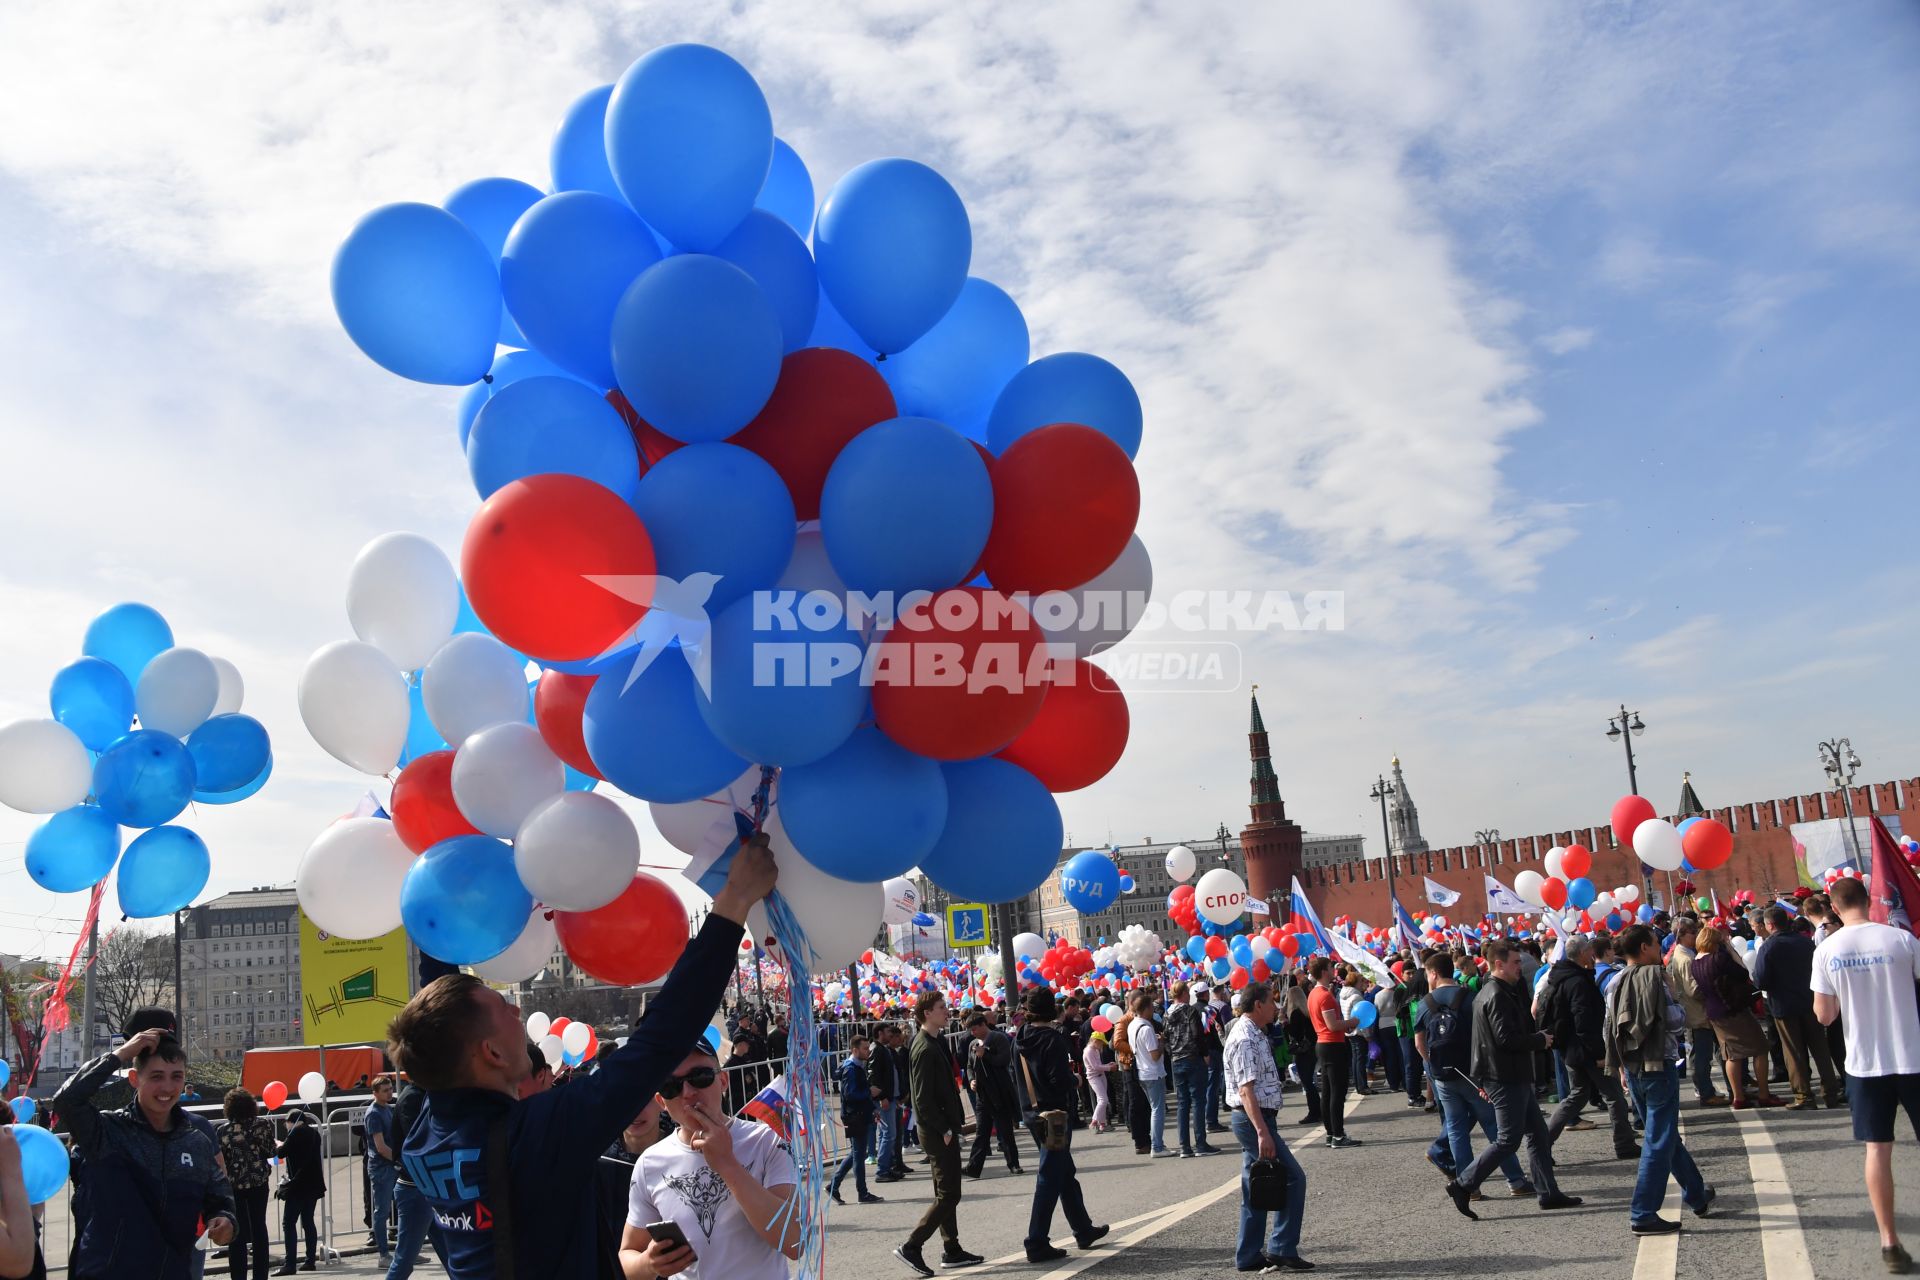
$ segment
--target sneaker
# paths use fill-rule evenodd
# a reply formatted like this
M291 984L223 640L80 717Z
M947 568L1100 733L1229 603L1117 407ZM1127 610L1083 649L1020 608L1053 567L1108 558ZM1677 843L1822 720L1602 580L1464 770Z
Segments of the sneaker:
M912 1269L918 1276L931 1277L935 1275L935 1271L925 1262L921 1248L910 1244L904 1244L893 1249L893 1254Z
M1632 1233L1636 1236L1651 1236L1675 1233L1681 1231L1681 1223L1676 1220L1669 1220L1656 1216L1646 1220L1633 1222L1631 1226Z
M1195 1158L1195 1153L1189 1149L1181 1149L1178 1154L1179 1159L1190 1159Z
M1343 1134L1338 1136L1329 1136L1325 1144L1330 1148L1339 1149L1343 1148L1356 1147L1363 1145L1362 1141Z
M1426 1114L1436 1114L1441 1110L1437 1104L1427 1103L1423 1109Z
M1025 1250L1027 1260L1031 1265L1058 1261L1068 1256L1066 1251L1048 1242L1037 1246L1029 1244Z
M1706 1192L1703 1204L1698 1208L1692 1210L1697 1217L1705 1218L1711 1215L1713 1202L1717 1197L1717 1190L1709 1183L1705 1188Z
M1446 1191L1459 1213L1471 1220L1478 1221L1478 1215L1471 1207L1472 1191L1453 1180L1449 1180Z
M1510 1187L1508 1195L1512 1198L1532 1198L1537 1196L1537 1189L1530 1183L1524 1182L1520 1185Z
M957 1269L971 1267L983 1264L986 1260L983 1256L966 1251L962 1249L944 1253L940 1266L945 1269Z
M1267 1266L1263 1273L1297 1272L1312 1271L1316 1265L1295 1255L1279 1256L1268 1255Z
M1157 1159L1174 1158L1180 1158L1180 1153L1172 1149L1163 1149L1151 1152L1151 1158Z
M884 1203L884 1198L871 1193L863 1193L858 1198L858 1203L863 1204L875 1204Z
M1211 1145L1198 1145L1195 1149L1195 1154L1202 1156L1208 1156L1221 1153L1222 1148Z
M842 1196L838 1187L834 1187L830 1186L829 1191L830 1198L834 1204L843 1206L847 1203Z
M1294 1123L1298 1126L1303 1126L1316 1125L1321 1123L1321 1118L1313 1116L1304 1116Z
M1108 1224L1101 1224L1091 1228L1083 1234L1077 1233L1075 1237L1077 1247L1083 1250L1091 1249L1102 1239L1108 1235L1110 1228Z
M1544 1210L1549 1210L1576 1207L1583 1203L1583 1198L1567 1195L1563 1193L1557 1193L1552 1195L1540 1197L1539 1202L1539 1207Z
M1884 1246L1881 1251L1882 1260L1888 1272L1892 1274L1907 1274L1911 1269L1911 1257L1901 1245Z
M1427 1105L1423 1099L1408 1097L1406 1104L1409 1108L1424 1107Z

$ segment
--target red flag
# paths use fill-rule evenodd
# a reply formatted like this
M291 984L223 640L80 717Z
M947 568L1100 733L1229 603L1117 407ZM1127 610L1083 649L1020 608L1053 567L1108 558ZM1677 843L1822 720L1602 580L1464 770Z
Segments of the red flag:
M1873 921L1906 928L1920 936L1920 878L1902 855L1897 845L1878 816L1871 817L1873 848L1871 858L1870 917Z

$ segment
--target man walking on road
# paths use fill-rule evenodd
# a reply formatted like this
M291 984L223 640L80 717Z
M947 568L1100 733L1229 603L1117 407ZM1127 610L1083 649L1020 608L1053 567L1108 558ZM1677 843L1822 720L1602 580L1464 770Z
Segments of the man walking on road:
M1841 1090L1823 1028L1814 1014L1811 974L1816 944L1785 909L1777 905L1766 910L1762 921L1767 935L1756 951L1753 980L1765 993L1785 1053L1794 1100L1788 1110L1810 1110L1818 1107L1813 1097L1809 1057L1818 1069L1827 1107L1839 1107Z
M895 1256L924 1278L935 1274L922 1255L924 1244L938 1231L945 1245L942 1266L949 1269L979 1265L986 1259L961 1248L957 1230L957 1208L961 1195L960 1133L964 1119L954 1065L943 1038L949 1015L943 994L927 990L916 999L914 1013L919 1030L910 1050L911 1097L922 1147L930 1156L934 1201L904 1243L894 1250Z
M1283 1098L1280 1077L1267 1030L1279 1015L1272 989L1264 982L1251 982L1240 991L1241 1017L1234 1021L1223 1051L1232 1129L1243 1150L1242 1209L1235 1254L1236 1270L1266 1274L1314 1269L1298 1252L1306 1199L1306 1175L1276 1129L1277 1111ZM1257 1161L1276 1162L1285 1181L1285 1207L1275 1213L1252 1207L1249 1176Z
M1472 1052L1472 994L1456 982L1453 956L1443 951L1434 951L1423 962L1430 984L1413 1038L1417 1053L1425 1059L1442 1114L1443 1134L1428 1148L1427 1159L1450 1180L1474 1161L1471 1133L1477 1125L1490 1143L1496 1140L1495 1115L1490 1102L1469 1075ZM1516 1157L1510 1153L1500 1165L1513 1197L1531 1197L1537 1192L1526 1180Z
M1582 1108L1602 1101L1609 1111L1616 1159L1638 1159L1642 1153L1634 1137L1629 1111L1616 1077L1600 1067L1606 1049L1601 1031L1604 1013L1602 993L1594 975L1596 951L1591 938L1580 934L1565 941L1564 957L1552 964L1540 1002L1542 1023L1560 1047L1571 1088L1548 1120L1549 1142L1556 1142L1568 1125L1579 1117Z
M1018 1144L1017 1116L1018 1108L1013 1077L1014 1048L1009 1035L995 1027L986 1013L977 1010L966 1019L970 1040L963 1045L968 1057L967 1071L977 1100L975 1136L964 1171L967 1178L980 1179L996 1136L1010 1174L1022 1174Z
M1188 984L1180 980L1171 989L1172 1003L1166 1015L1165 1051L1171 1067L1171 1075L1176 1095L1180 1158L1214 1154L1219 1150L1207 1142L1207 1118L1205 1109L1208 1077L1207 1044L1214 1037L1205 1029L1205 1008L1190 1001Z
M1920 980L1920 944L1909 931L1871 922L1868 890L1858 881L1843 877L1833 884L1830 902L1843 925L1816 948L1810 979L1816 1016L1824 1025L1844 1016L1848 1091L1854 1138L1866 1144L1865 1177L1869 1198L1881 1237L1883 1262L1891 1274L1908 1274L1912 1259L1899 1240L1895 1223L1892 1147L1897 1111L1903 1109L1920 1137L1920 1010L1916 1010L1915 983Z

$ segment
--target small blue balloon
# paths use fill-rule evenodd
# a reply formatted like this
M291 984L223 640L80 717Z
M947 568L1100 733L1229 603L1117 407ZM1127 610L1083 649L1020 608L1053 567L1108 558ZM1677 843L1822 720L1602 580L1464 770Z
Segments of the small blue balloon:
M631 501L640 479L639 459L631 435L617 410L601 395L582 382L567 377L533 377L520 380L494 394L478 412L466 444L468 466L476 489L483 500L512 481L536 474L569 474L588 478Z
M508 236L500 261L500 280L508 311L534 348L573 375L600 389L613 387L616 377L608 343L618 306L629 285L661 259L657 245L643 222L625 205L592 192L570 191L547 197L525 213Z
M565 789L569 791L591 791L595 790L600 780L589 774L584 773L574 768L570 765L565 765Z
M992 409L988 424L988 447L999 456L1017 439L1038 427L1065 422L1087 425L1113 439L1132 458L1138 453L1142 432L1142 408L1137 394L1127 377L1110 362L1087 353L1067 352L1044 357L1019 371L1003 388Z
M148 662L159 653L173 646L173 635L164 618L149 606L134 602L124 602L110 607L88 625L83 644L83 654L101 659L117 667L130 686L136 685Z
M407 871L400 894L401 916L411 938L427 953L452 964L478 964L499 955L518 938L534 905L516 872L511 848L504 842L480 834L451 837L432 846Z
M626 200L649 224L680 249L709 252L748 214L768 177L774 151L771 115L764 96L748 70L723 52L695 43L659 47L633 63L617 82L605 112L605 146L610 168Z
M85 804L54 814L29 837L25 853L25 867L32 881L51 892L73 892L96 885L111 869L121 850L120 827L96 805Z
M251 797L264 787L272 774L272 760L270 754L265 763L253 778L238 788L223 792L210 792L196 788L193 799L196 803L222 805L233 804Z
M58 671L51 686L50 703L54 718L73 732L90 751L101 751L125 734L131 726L135 705L132 685L115 665L100 658L84 657Z
M632 504L651 537L659 575L684 583L700 572L717 576L705 607L710 618L751 593L775 585L792 556L796 535L794 505L786 485L774 468L758 455L736 445L716 442L688 445L665 456L639 480Z
M120 825L137 828L155 827L182 813L193 794L196 778L194 763L185 745L171 735L151 730L135 730L109 747L95 762L93 774L94 795L103 812Z
M673 439L691 442L723 440L747 425L765 406L778 379L783 353L782 323L771 302L747 272L725 260L705 254L686 254L669 258L639 275L620 299L612 322L612 367L621 390L640 417Z
M37 1111L37 1102L30 1096L22 1095L10 1100L9 1107L16 1124L23 1125L30 1124ZM0 1063L0 1087L3 1087L9 1071L4 1063Z
M127 847L116 876L120 912L131 918L150 918L169 915L191 904L194 897L206 886L211 870L210 856L204 841L193 831L177 826L158 826L137 836Z
M487 249L497 267L505 239L520 216L547 193L520 180L501 177L474 179L447 196L444 207L472 231ZM526 347L526 339L502 306L498 338L500 344L516 347Z
M758 620L762 602L752 597L733 602L713 620L708 647L711 655L710 689L697 703L703 721L721 743L746 760L779 766L804 765L823 759L844 744L869 708L869 692L861 680L865 651L859 628L844 619L833 625L787 627L778 615Z
M234 713L210 717L188 736L186 746L195 766L195 790L216 794L237 790L258 777L271 759L271 744L266 730L256 719L243 714Z
M1361 1029L1368 1029L1374 1027L1378 1020L1378 1008L1368 1000L1361 1000L1355 1004L1352 1017L1359 1023Z
M572 104L555 133L550 150L549 160L553 191L558 192L574 190L591 191L616 200L624 200L609 166L604 142L606 108L614 89L611 83L587 91Z
M821 496L821 530L829 559L844 583L855 591L901 595L914 590L938 591L962 583L977 565L993 523L993 487L988 471L974 445L945 425L922 418L894 418L864 430L844 447L829 471Z
M1597 896L1597 888L1591 880L1585 877L1579 877L1570 882L1567 889L1567 906L1577 910L1582 910L1592 905Z
M717 1053L720 1047L721 1037L720 1029L710 1025L702 1034L702 1039Z
M945 826L947 807L946 781L938 763L896 745L872 725L858 728L839 749L815 763L784 770L780 778L780 812L784 829L798 851L820 869L841 879L869 884L903 874L933 848Z
M1229 960L1223 957L1213 959L1209 963L1210 972L1215 979L1225 979L1229 976L1232 966Z
M526 378L547 376L573 378L572 374L534 350L509 350L501 353L494 362L486 379L474 384L462 393L457 408L457 419L460 443L464 453L471 431L471 427L481 408L509 385Z
M924 874L958 901L997 903L1022 898L1045 882L1056 864L1064 835L1057 803L1035 776L1004 760L988 759L943 765L949 796L948 823L934 849L919 864Z
M733 263L753 278L772 305L781 325L783 351L790 352L805 346L816 322L820 288L815 264L802 237L776 215L763 210L753 210L714 250L713 255Z
M966 281L972 246L970 223L961 198L938 172L916 161L893 158L865 162L842 177L822 205L814 229L814 248L822 285L839 313L874 351L889 355L906 349L935 325L953 305Z
M1634 915L1640 923L1651 923L1656 913L1650 904L1642 903ZM1610 913L1609 919L1617 918L1618 912Z
M0 1088L4 1088L11 1076L11 1065L4 1056L0 1056ZM30 1105L32 1100L28 1097L27 1101ZM15 1113L18 1114L18 1108Z
M421 681L416 678L409 681L410 717L407 739L398 763L401 768L420 756L445 748L449 745L434 727L425 708ZM467 608L463 592L462 599L463 609Z
M48 1130L23 1124L12 1129L13 1137L20 1149L21 1164L27 1197L30 1204L47 1203L66 1185L70 1170L70 1158L64 1144Z
M811 234L814 215L814 189L809 173L797 153L782 139L775 137L770 168L755 203L757 208L766 210L779 217L804 239Z
M697 799L719 790L745 771L749 763L723 745L707 727L697 705L699 696L688 661L677 646L653 654L645 670L629 681L629 667L623 665L597 678L583 712L583 735L591 760L606 780L635 798L667 804Z
M1029 329L1019 308L1005 292L983 279L968 278L952 308L919 341L878 365L894 393L901 414L940 420L975 441L986 444L989 415L1003 387L1026 366L1029 356Z
M1063 899L1082 914L1094 914L1105 910L1113 905L1120 891L1121 875L1113 860L1106 853L1088 850L1077 854L1060 868L1059 877Z
M334 258L330 282L337 316L356 345L380 366L415 381L463 386L481 378L492 363L500 325L501 281L493 259L478 237L455 216L433 205L399 202L372 211L356 225Z

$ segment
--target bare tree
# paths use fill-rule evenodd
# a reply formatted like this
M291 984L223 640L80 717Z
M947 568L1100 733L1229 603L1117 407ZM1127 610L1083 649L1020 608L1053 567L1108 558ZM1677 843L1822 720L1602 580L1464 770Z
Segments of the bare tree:
M173 953L171 935L139 933L128 929L117 930L103 941L87 979L94 982L98 1016L115 1033L138 1008L156 1005L171 1006L173 994Z

